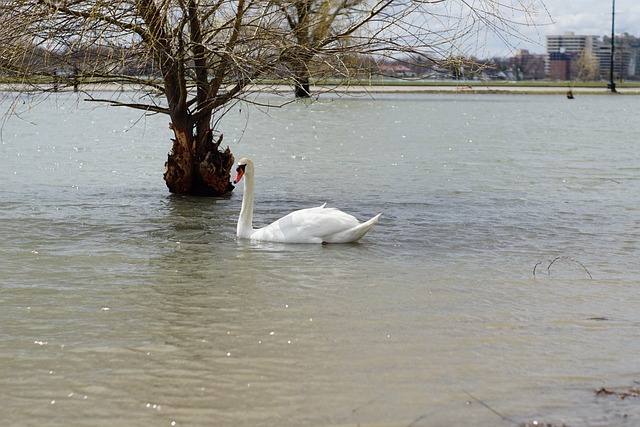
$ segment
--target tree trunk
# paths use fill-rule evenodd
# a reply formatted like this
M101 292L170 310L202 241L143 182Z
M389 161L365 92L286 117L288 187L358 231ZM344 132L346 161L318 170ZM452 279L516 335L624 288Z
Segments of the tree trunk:
M172 128L175 136L172 149L168 156L164 178L169 191L176 194L207 196L220 196L230 193L234 187L230 181L230 176L234 163L234 158L228 147L223 152L218 148L222 140L222 135L217 141L213 142L212 132L205 126L206 131L202 134L194 137L191 131L173 123Z
M294 67L294 92L296 98L308 98L311 96L310 89L310 75L305 60L301 59L298 59Z
M308 76L306 77L296 78L294 84L294 92L296 98L308 98L311 96L310 91L310 85Z

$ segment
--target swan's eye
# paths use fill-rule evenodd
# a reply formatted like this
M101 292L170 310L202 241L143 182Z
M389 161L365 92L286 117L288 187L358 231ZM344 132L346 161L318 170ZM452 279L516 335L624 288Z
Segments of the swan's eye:
M240 171L244 172L246 167L246 164L239 164L236 170L236 172L242 172Z

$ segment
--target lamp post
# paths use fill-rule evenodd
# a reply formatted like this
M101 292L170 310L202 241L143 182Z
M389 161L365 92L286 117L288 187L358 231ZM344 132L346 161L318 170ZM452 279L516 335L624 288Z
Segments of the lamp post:
M615 46L614 39L615 35L614 31L615 27L615 0L612 0L612 17L611 40L611 46L610 69L610 81L608 85L608 88L612 94L617 92L616 87L614 80L614 62Z

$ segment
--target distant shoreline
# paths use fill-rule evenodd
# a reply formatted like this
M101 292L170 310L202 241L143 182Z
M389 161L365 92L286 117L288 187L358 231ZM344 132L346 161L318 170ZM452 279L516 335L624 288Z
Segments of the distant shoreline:
M337 93L414 93L418 94L422 93L427 94L532 94L565 95L570 91L574 94L602 94L609 95L611 94L606 87L606 83L602 88L594 87L546 86L539 86L488 84L480 82L471 84L449 85L359 85L335 87L323 86L321 92L333 91ZM640 95L640 87L622 87L617 89L618 93Z
M448 82L440 84L436 82L406 82L386 84L382 83L342 85L334 84L319 84L311 86L311 95L320 95L329 93L344 94L394 94L499 94L566 95L569 90L575 95L579 94L600 95L611 95L604 81L601 85L593 84L572 86L571 82L555 82L547 84L541 83L532 84L507 82L503 83L495 82L480 82L471 81L458 83ZM88 83L78 85L78 92L133 92L142 91L142 86L134 84L103 83ZM263 84L249 86L246 91L250 93L271 93L286 94L292 92L292 86L283 84ZM0 83L0 91L9 92L34 92L34 86L20 84ZM618 85L617 90L618 94L633 95L640 95L640 84ZM37 86L39 91L55 92L52 84L41 84ZM74 92L74 87L68 84L60 86L57 92Z

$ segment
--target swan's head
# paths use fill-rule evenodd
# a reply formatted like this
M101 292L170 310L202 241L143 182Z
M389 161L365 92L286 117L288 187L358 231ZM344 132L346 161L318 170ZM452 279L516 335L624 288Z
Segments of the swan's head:
M233 181L234 184L237 184L245 174L253 175L254 164L252 160L247 158L243 158L239 160L238 165L236 169L236 175Z

